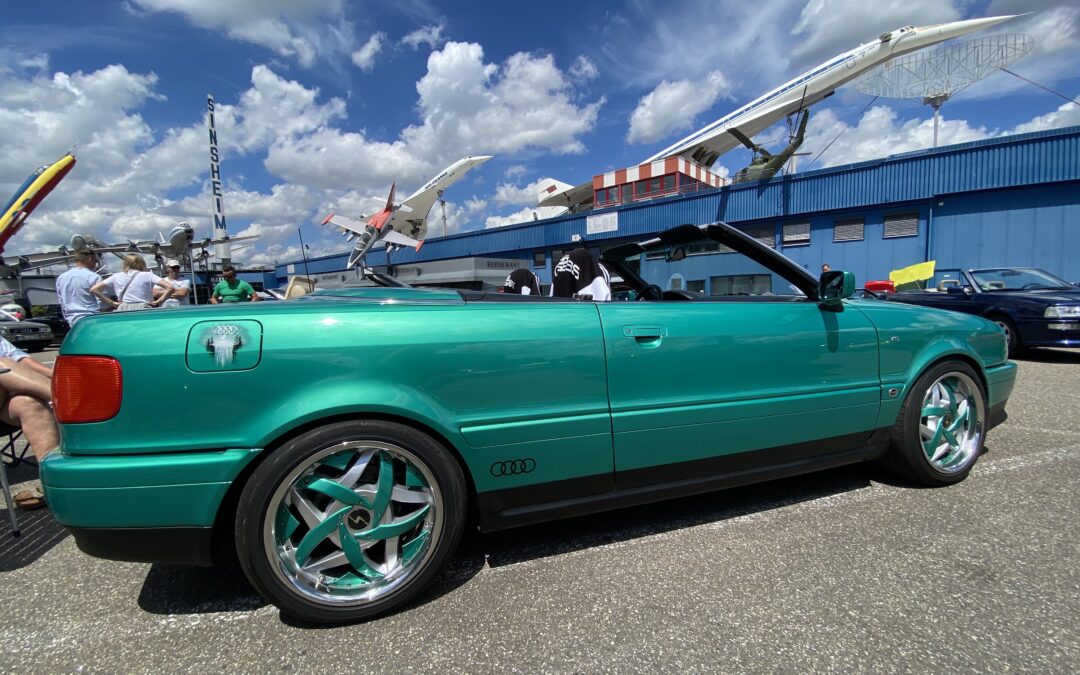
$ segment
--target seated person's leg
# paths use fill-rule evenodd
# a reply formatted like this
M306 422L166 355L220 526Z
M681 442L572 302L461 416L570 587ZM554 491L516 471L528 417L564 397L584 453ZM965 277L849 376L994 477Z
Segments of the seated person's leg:
M34 396L44 401L51 401L51 379L31 369L27 366L5 358L0 358L0 369L8 368L9 372L0 373L0 386L8 395L23 394Z
M40 460L49 452L59 445L59 435L54 415L46 403L33 396L14 395L0 406L0 421L20 427L35 456Z

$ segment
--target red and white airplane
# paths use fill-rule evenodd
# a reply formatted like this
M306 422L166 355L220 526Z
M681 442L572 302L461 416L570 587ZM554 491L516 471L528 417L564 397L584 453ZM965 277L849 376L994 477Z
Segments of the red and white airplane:
M321 223L335 225L348 241L357 240L348 263L349 267L359 264L376 242L383 241L390 252L398 248L411 247L420 250L427 230L427 216L435 201L441 198L443 191L458 180L471 169L489 160L492 156L477 156L462 158L443 170L400 204L394 203L396 184L392 185L385 207L377 213L356 219L330 213Z

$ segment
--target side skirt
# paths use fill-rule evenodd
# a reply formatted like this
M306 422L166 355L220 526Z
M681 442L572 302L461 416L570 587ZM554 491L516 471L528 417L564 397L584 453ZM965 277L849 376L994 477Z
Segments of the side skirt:
M479 528L486 532L617 509L788 477L875 459L887 452L890 428L876 429L869 437L863 434L821 440L793 446L786 446L657 467L615 473L617 490L582 495L591 485L609 480L608 476L587 477L478 494ZM849 448L824 454L825 448ZM655 482L645 483L649 475Z

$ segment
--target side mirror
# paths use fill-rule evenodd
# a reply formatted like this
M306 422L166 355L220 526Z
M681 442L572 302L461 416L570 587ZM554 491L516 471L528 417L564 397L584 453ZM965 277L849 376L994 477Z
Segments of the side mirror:
M843 299L851 297L855 291L855 276L852 272L840 271L829 271L821 274L819 281L819 301L823 307L839 307Z
M686 248L683 246L676 246L678 247L669 248L665 254L665 260L668 262L675 262L680 261L686 258Z

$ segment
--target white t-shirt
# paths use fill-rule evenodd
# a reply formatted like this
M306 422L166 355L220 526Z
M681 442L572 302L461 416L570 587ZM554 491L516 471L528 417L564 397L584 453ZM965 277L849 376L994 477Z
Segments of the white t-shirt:
M95 314L99 311L99 304L97 298L90 293L90 288L101 281L101 277L91 270L77 266L61 274L56 281L57 296L64 318L72 325L85 316Z
M163 307L174 307L191 304L190 293L182 298L178 298L174 296L171 297L163 303ZM177 291L183 288L190 289L191 279L177 278L179 279L167 279Z
M151 272L145 271L140 272L130 271L113 274L107 281L111 284L118 301L122 303L150 303L153 299L152 293L154 285L162 279ZM125 297L120 297L122 292ZM126 293L123 292L126 286Z

